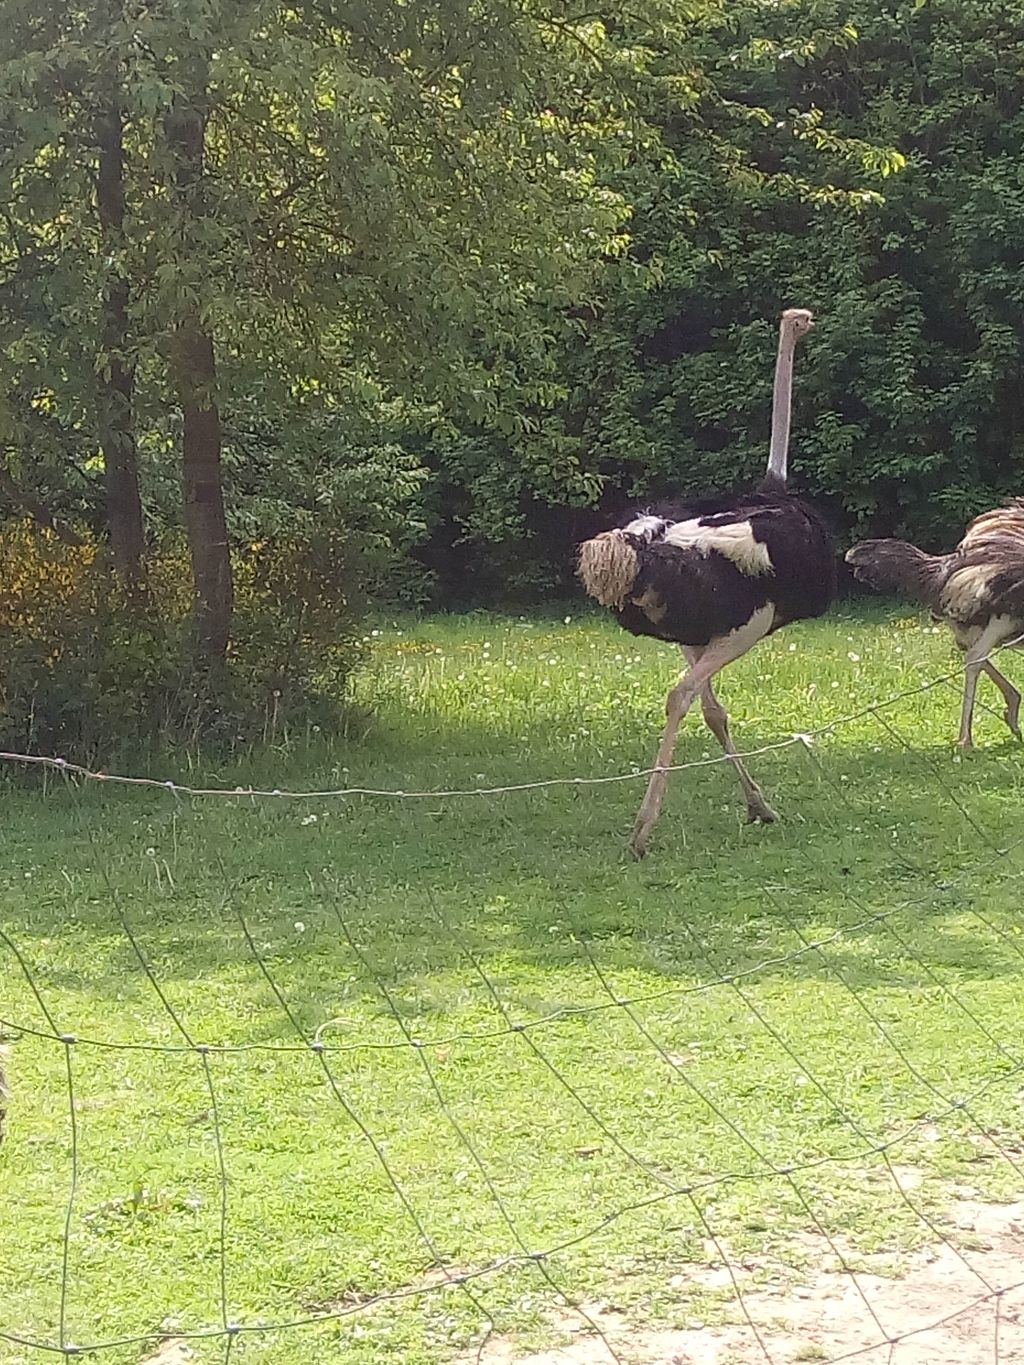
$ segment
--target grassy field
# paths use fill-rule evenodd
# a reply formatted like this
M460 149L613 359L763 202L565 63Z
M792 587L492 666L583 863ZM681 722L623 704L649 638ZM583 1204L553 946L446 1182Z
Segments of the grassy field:
M1021 1061L1021 752L992 713L981 714L974 757L954 758L958 686L941 685L876 712L864 709L956 667L949 639L919 617L875 611L782 632L730 670L720 689L744 751L837 723L828 733L763 754L750 764L784 820L774 828L745 827L737 783L721 763L675 773L650 857L637 866L623 856L643 780L453 798L198 799L19 775L4 792L0 1007L11 1041L8 1134L0 1153L0 1331L42 1343L97 1343L130 1339L95 1358L116 1365L144 1359L146 1334L241 1327L231 1357L264 1365L454 1362L493 1323L523 1345L547 1340L553 1303L603 1300L648 1323L714 1322L731 1311L732 1287L690 1269L744 1258L760 1276L801 1276L809 1231L893 1264L936 1235L954 1188L1020 1196L1024 1107ZM376 718L358 739L280 747L246 769L153 775L269 787L473 788L624 773L650 764L676 659L668 648L630 639L601 618L540 621L480 616L382 624L356 690ZM718 757L698 714L689 717L678 761ZM0 1360L11 1365L47 1357L0 1339ZM223 1337L191 1342L200 1362L225 1359ZM892 1169L917 1171L912 1195L902 1194Z

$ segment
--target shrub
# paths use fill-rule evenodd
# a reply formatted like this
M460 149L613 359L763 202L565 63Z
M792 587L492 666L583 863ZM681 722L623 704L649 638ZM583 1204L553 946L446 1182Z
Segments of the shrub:
M347 566L338 546L326 540L313 546L264 542L243 547L236 555L236 621L226 669L216 675L197 676L191 664L191 580L186 552L169 544L149 561L146 593L134 599L116 584L102 547L92 542L71 546L26 521L0 527L0 744L13 749L92 757L159 740L220 745L281 736L294 724L337 723L344 705L347 677L360 656L353 594L346 582Z

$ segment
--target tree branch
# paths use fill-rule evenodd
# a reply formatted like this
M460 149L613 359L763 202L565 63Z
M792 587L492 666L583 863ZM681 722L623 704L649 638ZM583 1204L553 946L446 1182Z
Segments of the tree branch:
M83 538L62 522L34 495L21 488L7 467L0 466L0 494L16 507L27 513L36 524L51 531L65 544L76 546L84 544Z

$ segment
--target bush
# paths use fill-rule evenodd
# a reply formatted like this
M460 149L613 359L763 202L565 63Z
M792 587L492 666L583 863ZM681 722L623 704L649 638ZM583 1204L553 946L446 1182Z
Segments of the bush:
M99 544L69 545L27 521L0 526L0 744L12 749L91 757L164 739L174 743L227 745L283 736L293 726L312 723L337 724L344 708L347 678L360 657L354 597L346 583L347 567L339 547L328 540L313 546L263 542L242 547L236 555L236 619L226 670L197 677L191 661L191 579L186 551L168 545L149 561L146 592L135 600L119 587Z

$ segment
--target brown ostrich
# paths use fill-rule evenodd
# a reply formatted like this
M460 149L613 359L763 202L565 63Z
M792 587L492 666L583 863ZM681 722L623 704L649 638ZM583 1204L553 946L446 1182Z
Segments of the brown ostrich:
M705 721L734 766L745 796L750 821L772 822L777 818L738 754L730 736L727 713L712 687L715 676L766 636L788 623L824 614L834 597L836 582L834 549L830 529L816 510L786 489L794 355L798 340L814 327L808 310L789 309L782 315L775 379L770 456L766 475L754 492L720 494L666 503L633 513L623 525L585 542L580 549L578 571L588 595L612 610L625 630L681 645L688 667L667 697L667 724L629 845L635 856L643 857L661 807L680 723L699 696Z
M1024 633L1024 500L1017 499L973 519L957 547L947 555L930 555L908 543L893 539L867 540L854 545L845 556L856 578L880 591L897 591L929 607L935 619L946 622L965 657L965 674L960 731L957 742L962 749L973 748L972 723L979 676L984 672L997 686L1006 704L1004 720L1016 739L1022 739L1019 718L1021 694L988 657L1002 645L1019 642Z

